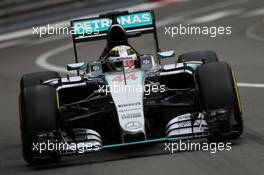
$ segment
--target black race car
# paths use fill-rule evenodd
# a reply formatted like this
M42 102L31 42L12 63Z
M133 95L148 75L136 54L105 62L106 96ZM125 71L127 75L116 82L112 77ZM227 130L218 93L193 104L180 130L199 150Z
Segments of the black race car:
M75 57L75 63L66 65L69 71L76 71L76 75L62 78L57 72L48 71L26 74L21 79L21 90L19 98L20 104L20 113L22 148L25 161L31 164L45 163L58 161L64 155L86 153L125 146L157 142L174 141L204 138L215 141L238 138L243 132L242 112L234 73L229 64L219 60L215 52L211 51L197 51L183 54L172 64L162 65L160 60L175 56L173 51L160 52L158 42L154 14L151 10L128 13L128 11L106 13L94 18L80 19L71 21L73 42ZM107 44L103 52L98 59L87 64L78 61L76 44L90 40L105 39ZM156 49L156 55L140 53L130 45L128 39L132 37L138 37L147 33L153 33Z

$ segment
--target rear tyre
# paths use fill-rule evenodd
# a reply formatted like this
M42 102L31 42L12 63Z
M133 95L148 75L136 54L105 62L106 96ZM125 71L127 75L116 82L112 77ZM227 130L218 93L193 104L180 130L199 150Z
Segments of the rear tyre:
M36 164L49 163L56 162L60 160L60 155L55 152L47 152L40 154L36 151L32 151L33 143L37 143L36 135L40 132L46 132L53 131L57 129L57 120L58 116L57 99L56 91L53 87L41 85L34 86L28 87L22 90L20 94L20 121L21 131L22 149L24 160L30 164Z
M42 84L40 83L42 82L50 79L61 78L58 72L50 71L43 71L39 72L31 73L23 75L20 81L20 88L21 90L28 87L38 85Z
M204 50L206 51L196 51L187 53L180 55L177 62L180 63L186 61L203 61L205 63L217 62L219 61L217 55L214 51L208 50Z
M209 63L202 66L197 69L197 78L199 91L201 99L201 105L204 111L219 109L220 108L232 107L233 115L233 123L231 127L236 132L232 132L228 135L222 136L213 136L212 139L215 140L225 140L236 139L241 135L243 131L243 127L242 112L239 97L238 91L234 74L231 68L227 63L223 62L216 62L212 63Z

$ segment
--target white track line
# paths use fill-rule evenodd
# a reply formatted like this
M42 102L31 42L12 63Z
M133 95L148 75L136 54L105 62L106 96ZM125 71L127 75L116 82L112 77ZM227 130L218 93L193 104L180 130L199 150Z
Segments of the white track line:
M264 84L256 83L243 83L239 82L238 81L237 86L242 87L247 87L260 88L264 88Z
M49 63L48 62L47 60L51 57L64 51L68 49L73 48L73 44L71 42L70 44L64 45L51 50L41 55L37 58L35 62L39 67L49 70L51 70L63 73L68 73L68 74L72 72L67 71L67 69L63 67L54 65Z
M55 36L51 36L35 40L32 40L25 43L24 45L28 46L32 46L46 43L55 41L65 39L69 37L65 35L53 35Z
M0 43L0 49L6 48L12 46L22 44L26 42L25 40L21 39L19 40L17 40L13 41L13 40L2 43Z
M176 23L177 22L184 21L184 18L181 16L177 17L168 17L167 19L161 20L156 22L156 27L160 27L165 26L169 24Z
M252 17L264 15L264 8L259 8L261 9L257 9L253 11L249 12L244 15L240 16L243 18Z
M238 14L242 12L244 10L240 9L237 9L233 10L221 11L210 14L200 17L193 19L189 21L186 22L189 24L196 24L205 23L217 20L230 16Z
M257 26L255 25L251 26L249 26L246 30L245 32L246 36L252 39L257 41L264 42L264 37L259 35L255 33L255 30Z
M157 27L167 26L165 25L171 24L182 21L186 21L183 23L188 24L188 23L185 19L191 15L193 15L197 13L204 13L212 10L215 9L228 7L232 5L240 4L245 2L249 0L233 0L231 1L226 1L218 3L203 7L189 11L185 12L179 13L175 16L173 16L167 17L167 18L157 22L157 24L156 22ZM215 20L217 20L216 18Z

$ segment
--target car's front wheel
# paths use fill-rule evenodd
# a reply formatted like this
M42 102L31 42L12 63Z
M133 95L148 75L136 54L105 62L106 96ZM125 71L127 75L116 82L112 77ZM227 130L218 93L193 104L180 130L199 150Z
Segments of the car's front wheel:
M36 86L32 86L22 89L19 99L20 101L20 120L21 132L22 148L23 156L26 162L30 164L37 164L55 162L60 160L60 156L56 151L48 152L48 151L43 154L40 154L39 150L33 150L33 144L38 145L37 133L57 131L56 130L58 127L58 103L56 91L53 87L48 86L44 85L38 85Z
M224 136L218 135L213 135L211 138L215 140L230 139L235 139L239 137L243 132L243 128L242 111L237 87L234 73L231 68L227 63L223 62L215 62L211 63L203 65L197 69L197 78L199 91L201 99L201 105L204 111L212 111L218 109L230 109L229 117L233 118L229 118L232 124L232 132ZM224 114L223 117L227 117Z

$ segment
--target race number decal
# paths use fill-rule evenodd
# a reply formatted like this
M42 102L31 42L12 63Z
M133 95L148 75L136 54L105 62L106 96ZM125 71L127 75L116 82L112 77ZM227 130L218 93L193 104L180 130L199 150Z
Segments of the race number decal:
M118 75L112 79L113 83L115 81L122 82L120 81L125 81L124 76L122 75ZM126 76L126 80L137 80L138 78L136 74L134 73L132 74L130 74Z

